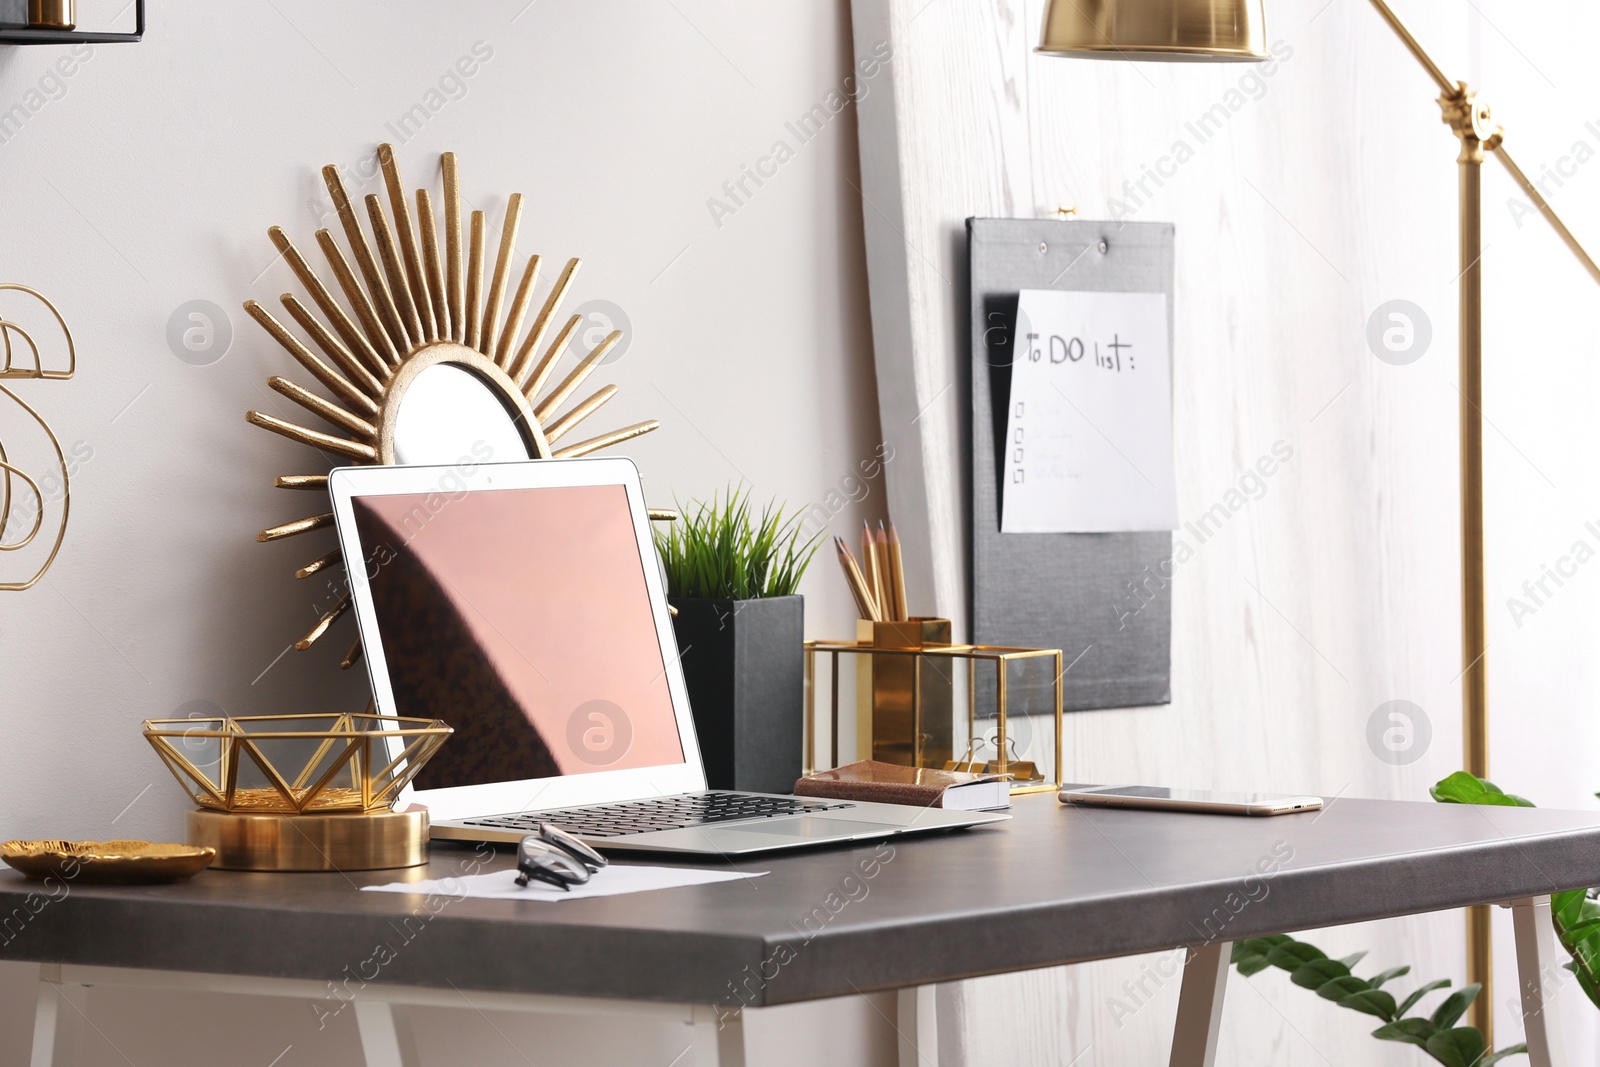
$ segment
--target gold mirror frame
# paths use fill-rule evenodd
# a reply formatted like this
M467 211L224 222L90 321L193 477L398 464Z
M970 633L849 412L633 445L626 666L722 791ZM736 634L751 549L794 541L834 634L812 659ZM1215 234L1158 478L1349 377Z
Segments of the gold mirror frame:
M399 463L395 441L401 407L413 382L426 370L439 365L448 365L470 372L503 404L521 436L529 458L550 458L551 448L526 398L509 375L492 360L463 345L437 342L419 350L400 367L389 387L389 399L381 409L376 427L377 462L390 465Z
M441 154L444 218L442 256L430 189L415 190L416 228L391 146L382 143L376 150L393 220L376 194L364 198L372 239L361 226L335 165L321 169L356 269L326 227L315 237L349 309L340 303L280 227L269 228L268 235L309 296L320 317L289 292L281 296L282 305L320 351L315 351L255 300L244 301L245 311L336 399L331 399L277 375L268 378L269 387L341 432L328 433L251 410L247 422L354 464L395 464L395 428L406 392L425 369L448 364L471 372L507 408L532 459L583 456L652 431L659 422L647 420L559 448L554 446L616 394L618 386L606 385L565 410L561 410L624 336L616 329L586 353L562 380L545 390L583 320L572 314L540 350L581 262L570 258L525 333L521 329L533 302L542 257L530 255L513 294L509 282L524 197L514 192L508 199L496 257L485 289L486 221L483 211L471 211L464 251L458 171L454 152ZM257 541L270 542L333 526L333 512L327 511L258 532ZM350 608L348 588L294 647L309 650ZM326 493L326 473L281 475L274 481L277 488ZM300 580L344 565L337 548L294 572ZM340 663L346 670L359 661L362 647L358 636ZM671 518L671 512L652 512L652 518Z

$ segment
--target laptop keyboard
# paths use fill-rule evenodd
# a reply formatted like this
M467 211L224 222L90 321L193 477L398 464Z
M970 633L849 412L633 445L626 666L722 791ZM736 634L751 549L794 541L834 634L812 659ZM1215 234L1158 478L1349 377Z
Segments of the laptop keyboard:
M723 792L668 797L465 821L465 825L536 832L543 821L584 837L607 838L658 831L808 813L850 807L849 803L833 803L810 799Z

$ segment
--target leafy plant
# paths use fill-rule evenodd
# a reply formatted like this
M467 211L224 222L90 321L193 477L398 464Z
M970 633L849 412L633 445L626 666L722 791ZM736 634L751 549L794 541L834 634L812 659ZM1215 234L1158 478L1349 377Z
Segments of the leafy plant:
M1429 1015L1406 1015L1430 992L1451 986L1450 979L1439 979L1415 989L1401 1001L1381 986L1410 972L1410 966L1393 967L1364 979L1353 974L1351 969L1367 954L1363 952L1335 960L1310 944L1283 934L1244 940L1234 943L1231 960L1241 975L1250 976L1273 966L1288 971L1291 983L1311 990L1342 1007L1382 1019L1385 1024L1372 1032L1375 1038L1417 1045L1445 1067L1487 1067L1510 1056L1527 1051L1524 1043L1489 1053L1482 1033L1476 1027L1455 1025L1480 993L1480 986L1474 983L1448 994Z
M1600 890L1590 888L1551 894L1552 923L1560 943L1571 958L1566 968L1573 972L1579 984L1592 1003L1600 1008L1600 901ZM1435 800L1447 803L1535 807L1530 800L1505 793L1493 783L1477 777L1466 771L1458 771L1435 784L1429 791Z
M1438 802L1482 805L1534 807L1533 803L1525 798L1506 793L1493 783L1477 777L1466 771L1457 771L1430 788L1430 795Z
M666 571L668 595L672 597L743 600L791 595L820 544L824 531L802 541L798 519L785 520L780 507L769 503L757 517L752 516L749 495L730 489L725 501L699 502L686 509L680 505L681 518L666 531L656 530L654 538Z

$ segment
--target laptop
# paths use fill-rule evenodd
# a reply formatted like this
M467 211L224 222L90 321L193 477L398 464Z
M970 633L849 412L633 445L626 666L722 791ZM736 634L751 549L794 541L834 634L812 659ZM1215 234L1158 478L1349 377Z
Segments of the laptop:
M434 838L514 843L549 820L601 849L735 855L972 826L1010 818L1006 814L708 790L638 471L627 458L586 458L509 463L341 468L330 473L329 487L376 707L384 715L441 719L456 731L407 786L399 801L427 806ZM398 736L388 743L390 759L399 759L403 747Z

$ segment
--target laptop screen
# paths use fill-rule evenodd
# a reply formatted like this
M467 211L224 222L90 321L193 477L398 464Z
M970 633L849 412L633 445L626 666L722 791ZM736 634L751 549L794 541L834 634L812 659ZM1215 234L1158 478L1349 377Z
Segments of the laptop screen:
M397 714L444 720L456 733L418 774L416 788L435 789L674 764L685 762L625 486L583 485L473 491L453 494L356 495L351 502Z

